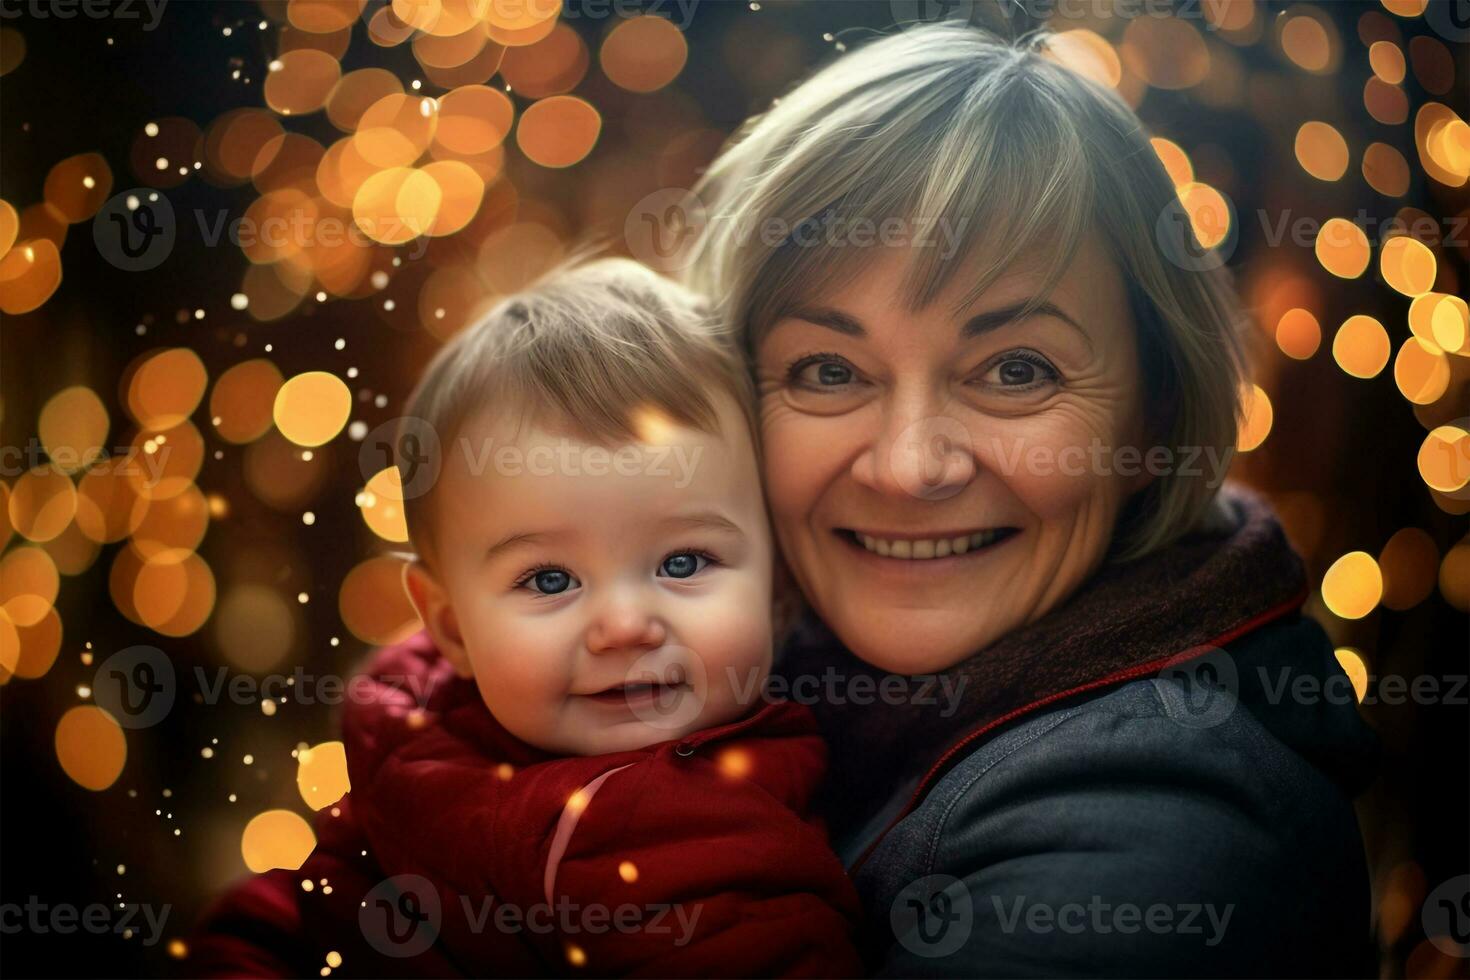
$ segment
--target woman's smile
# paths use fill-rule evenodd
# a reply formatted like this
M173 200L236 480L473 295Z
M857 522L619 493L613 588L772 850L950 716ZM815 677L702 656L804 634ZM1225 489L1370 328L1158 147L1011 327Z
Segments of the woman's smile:
M937 569L948 569L964 558L977 558L1020 532L1016 527L991 527L969 531L965 530L918 534L912 532L878 531L838 528L834 532L839 539L869 555L892 561L922 562ZM955 559L949 563L943 559Z

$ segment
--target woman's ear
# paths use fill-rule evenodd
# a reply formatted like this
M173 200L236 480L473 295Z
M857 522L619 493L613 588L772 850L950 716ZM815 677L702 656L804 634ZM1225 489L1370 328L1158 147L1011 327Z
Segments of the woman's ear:
M473 678L473 673L466 647L446 591L425 562L416 558L404 567L404 586L414 606L438 649L462 678Z

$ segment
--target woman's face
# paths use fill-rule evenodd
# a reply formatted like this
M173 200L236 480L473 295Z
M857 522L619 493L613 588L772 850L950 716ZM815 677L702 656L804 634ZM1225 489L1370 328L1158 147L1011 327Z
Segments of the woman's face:
M925 310L910 312L898 297L909 254L895 251L876 259L845 285L800 306L774 324L757 346L765 472L775 527L786 559L814 609L854 653L881 670L909 674L945 669L1058 606L1099 566L1122 505L1143 483L1130 456L1142 430L1140 380L1135 330L1122 278L1097 239L1086 240L1041 309L1018 322L1012 316L1042 287L1044 271L1038 257L1017 263L970 307L951 315L967 284L962 273Z

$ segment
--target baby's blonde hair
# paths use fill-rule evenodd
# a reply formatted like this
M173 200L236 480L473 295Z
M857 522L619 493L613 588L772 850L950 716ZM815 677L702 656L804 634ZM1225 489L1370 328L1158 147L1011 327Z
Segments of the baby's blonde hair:
M700 296L627 258L578 259L548 273L531 286L498 302L485 316L450 340L430 362L409 400L399 432L400 451L410 437L420 453L414 463L437 475L461 426L476 412L492 407L524 420L542 418L586 441L606 445L648 440L647 419L660 419L708 433L719 433L717 394L732 397L742 412L753 444L757 438L753 383L732 338L712 317ZM432 487L416 493L401 450L398 459L406 490L404 504L411 541L421 560L432 556Z

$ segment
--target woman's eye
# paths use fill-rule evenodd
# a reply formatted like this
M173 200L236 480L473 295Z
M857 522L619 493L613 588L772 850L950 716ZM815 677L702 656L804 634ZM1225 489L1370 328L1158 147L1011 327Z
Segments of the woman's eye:
M661 563L660 572L663 576L674 578L689 578L708 564L708 558L692 552L673 554L667 558Z
M547 569L538 572L526 579L522 584L531 587L533 591L547 595L554 595L562 593L579 584L576 579L567 572L559 569Z
M836 387L851 383L854 379L854 371L849 365L834 359L812 357L799 362L792 367L791 373L792 379L810 388Z
M1037 371L1036 366L1028 362L1019 360L1010 360L999 366L1001 384L1006 385L1024 385L1032 383L1036 379Z
M1025 357L1012 355L1004 358L998 362L985 374L984 381L988 384L1002 388L1023 389L1033 388L1057 378L1057 372L1040 357Z

